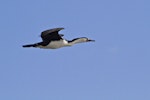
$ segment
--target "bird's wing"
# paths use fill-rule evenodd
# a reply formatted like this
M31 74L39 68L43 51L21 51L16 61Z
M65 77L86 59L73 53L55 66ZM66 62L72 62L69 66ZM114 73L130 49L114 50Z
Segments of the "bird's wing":
M54 28L52 29L46 30L41 33L41 37L43 41L49 41L54 40L58 40L62 39L62 35L57 33L59 32L59 31L65 28Z

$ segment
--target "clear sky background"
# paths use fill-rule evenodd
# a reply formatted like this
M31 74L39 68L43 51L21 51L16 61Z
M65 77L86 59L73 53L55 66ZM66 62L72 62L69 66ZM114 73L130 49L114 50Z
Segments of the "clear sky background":
M8 0L0 0L0 7L0 51L0 100L150 100L150 0ZM49 49L49 50L34 48L22 48L23 44L41 42L40 34L42 30L63 26L66 29L59 33L65 34L65 39L72 39L78 37L88 37L97 41L93 43L87 43L75 45L71 47L66 47L54 50Z

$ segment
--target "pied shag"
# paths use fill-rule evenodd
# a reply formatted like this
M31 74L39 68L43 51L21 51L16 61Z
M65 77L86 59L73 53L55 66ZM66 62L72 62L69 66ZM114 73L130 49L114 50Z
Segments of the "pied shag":
M46 30L41 33L41 37L43 41L38 43L31 44L25 45L22 46L25 47L36 47L46 49L55 49L67 46L71 46L77 43L89 42L94 41L96 40L92 40L85 37L76 38L72 40L67 40L61 37L65 36L63 34L59 34L58 32L63 29L65 28L54 28L52 29Z

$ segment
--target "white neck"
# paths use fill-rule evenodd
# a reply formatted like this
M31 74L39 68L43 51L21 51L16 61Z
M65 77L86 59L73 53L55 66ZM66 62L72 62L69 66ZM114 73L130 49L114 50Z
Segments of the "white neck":
M73 45L79 43L87 42L87 38L78 38L74 39L68 42L69 45Z

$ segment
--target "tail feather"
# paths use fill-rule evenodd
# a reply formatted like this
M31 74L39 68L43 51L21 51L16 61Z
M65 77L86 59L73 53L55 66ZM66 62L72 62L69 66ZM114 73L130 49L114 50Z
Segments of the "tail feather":
M27 45L23 45L22 47L36 47L38 45L36 44L31 44Z

